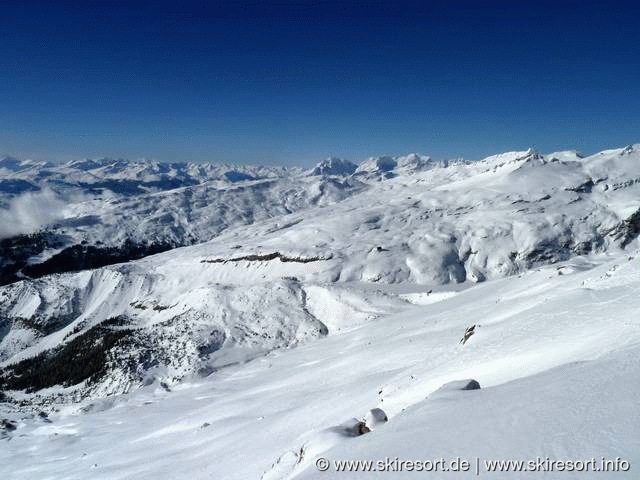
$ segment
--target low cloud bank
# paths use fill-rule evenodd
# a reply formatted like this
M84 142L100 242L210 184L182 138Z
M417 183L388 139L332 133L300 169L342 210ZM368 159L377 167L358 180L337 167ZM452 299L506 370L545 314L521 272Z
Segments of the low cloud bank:
M23 194L11 200L8 209L0 209L0 238L6 238L22 234L27 234L35 232L43 227L52 223L64 217L65 202L58 198L53 191L46 189L38 192L31 192Z

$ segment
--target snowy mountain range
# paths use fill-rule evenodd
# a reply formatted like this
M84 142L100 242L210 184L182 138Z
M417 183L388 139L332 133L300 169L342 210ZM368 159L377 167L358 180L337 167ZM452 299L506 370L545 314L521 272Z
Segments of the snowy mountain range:
M362 472L337 472L334 460L468 459L470 472L431 471L430 479L477 475L519 478L517 473L490 473L484 461L547 458L560 461L619 460L612 478L637 478L640 461L640 416L633 400L639 395L640 321L637 316L640 281L640 144L583 157L575 151L542 154L533 150L500 154L477 161L437 161L422 155L372 157L360 165L332 157L309 170L268 167L201 165L98 159L58 164L0 159L0 474L5 478L154 478L172 471L167 478L321 478L363 476ZM552 473L550 478L607 477L603 472L575 470ZM380 476L403 479L409 473L377 469ZM318 459L327 459L329 472L323 471Z

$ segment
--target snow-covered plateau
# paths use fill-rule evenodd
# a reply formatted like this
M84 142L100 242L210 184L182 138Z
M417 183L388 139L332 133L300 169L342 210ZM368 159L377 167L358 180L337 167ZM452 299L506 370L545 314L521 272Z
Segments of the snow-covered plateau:
M640 478L640 161L640 144L583 157L575 151L541 154L533 150L500 154L478 161L437 161L422 155L371 158L359 165L331 157L310 170L262 167L180 164L102 159L56 164L2 158L0 162L0 478L17 479L174 479L469 478Z

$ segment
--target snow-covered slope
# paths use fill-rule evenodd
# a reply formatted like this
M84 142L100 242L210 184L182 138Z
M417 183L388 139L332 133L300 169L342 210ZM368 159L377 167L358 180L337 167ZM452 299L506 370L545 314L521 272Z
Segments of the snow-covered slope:
M640 389L633 376L640 347L640 325L635 319L640 266L636 257L640 227L640 147L633 146L584 157L572 151L543 155L534 151L510 152L475 162L436 162L418 155L372 158L350 174L344 171L270 173L245 169L242 177L199 179L197 184L138 194L112 192L107 199L84 190L82 199L65 203L61 217L35 235L4 240L0 264L23 262L20 272L37 278L12 281L0 288L0 387L9 402L0 403L7 449L1 449L3 474L18 478L70 477L153 478L177 463L176 478L303 478L331 474L315 470L316 458L378 460L380 455L415 460L461 457L471 460L534 459L539 456L571 461L617 457L638 466L638 416L630 400ZM63 167L108 176L147 170L123 162L87 161ZM480 383L481 391L458 390L446 383L473 378ZM43 185L57 200L77 198L77 191ZM29 170L20 162L2 160L6 176ZM87 252L107 257L102 268L88 268ZM11 196L6 205L20 205L38 191ZM603 389L588 392L582 385L592 374ZM161 253L137 248L141 244L171 248ZM593 424L579 419L595 415Z
M558 461L625 461L632 469L608 474L585 472L527 473L533 478L635 478L640 460L640 419L635 401L639 393L640 325L637 319L640 258L621 255L572 261L512 278L487 282L426 306L408 304L399 312L362 324L354 329L287 351L277 351L248 363L229 366L206 378L187 381L170 390L156 383L126 395L81 404L83 410L64 408L45 417L36 416L17 421L9 442L2 442L0 469L3 477L22 478L177 478L260 479L358 477L375 474L336 472L335 460L406 461L452 461L459 457L471 464L470 474L432 473L429 478L475 477L476 457L481 463L480 477L493 478L483 464L489 460ZM450 382L471 378L478 380L481 390L438 389ZM366 419L372 431L362 436L352 434L352 426ZM375 408L383 409L389 422L375 424L369 412ZM378 473L379 477L405 478L407 471ZM463 332L474 324L476 333L462 345ZM323 465L321 458L329 460L329 472L318 472L316 465ZM513 471L498 478L521 478Z

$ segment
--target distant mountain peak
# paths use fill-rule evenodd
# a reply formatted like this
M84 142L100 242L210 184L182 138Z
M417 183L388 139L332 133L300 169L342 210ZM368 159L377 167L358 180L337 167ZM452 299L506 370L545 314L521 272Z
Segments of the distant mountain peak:
M347 160L341 159L337 157L329 157L316 165L310 175L342 175L346 176L354 173L358 167L357 165Z
M525 154L519 158L517 159L520 160L544 160L544 155L543 155L537 150L531 147L525 152Z
M360 175L375 176L379 175L383 178L389 178L394 176L402 171L411 173L431 168L435 165L439 164L444 165L444 162L435 162L428 156L416 153L412 153L404 156L393 157L387 155L371 157L363 162L358 168L355 173Z

